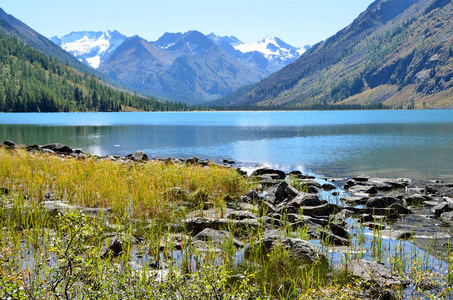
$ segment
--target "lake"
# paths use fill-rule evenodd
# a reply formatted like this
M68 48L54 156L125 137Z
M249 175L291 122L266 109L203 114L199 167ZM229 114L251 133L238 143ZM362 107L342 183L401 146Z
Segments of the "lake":
M286 171L295 170L331 177L348 177L361 174L385 177L407 177L417 180L440 179L453 182L453 110L416 110L412 111L282 111L260 112L173 112L151 113L50 113L30 114L8 113L0 114L0 140L11 140L17 143L30 143L43 144L59 142L99 155L111 154L124 156L137 150L144 150L151 157L161 158L174 157L187 158L193 156L212 159L217 162L224 158L236 161L240 166L254 166L258 164L279 168Z

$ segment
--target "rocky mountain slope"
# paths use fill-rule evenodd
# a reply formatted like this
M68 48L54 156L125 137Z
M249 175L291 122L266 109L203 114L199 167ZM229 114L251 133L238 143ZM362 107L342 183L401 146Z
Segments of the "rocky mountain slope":
M175 101L180 101L191 104L202 103L225 95L244 85L257 82L266 76L266 74L245 65L224 51L203 34L197 31L190 31L183 34L166 34L157 41L152 43L137 36L131 37L124 41L98 69L113 79L139 92Z
M100 64L108 58L111 54L127 37L116 31L96 32L87 31L83 32L72 32L62 37L58 36L51 37L51 41L73 55L82 62L89 65L94 68L98 68Z
M453 3L448 0L376 0L350 25L330 38L314 46L293 63L273 74L252 88L245 89L242 95L235 94L234 97L223 99L223 104L241 105L275 106L300 108L345 107L390 107L394 108L453 107Z
M310 46L306 46L302 48L298 48L290 45L284 42L280 39L276 37L267 37L257 43L249 44L245 44L233 36L228 36L220 37L212 33L207 36L215 43L225 51L247 65L260 70L268 74L269 75L281 69L298 59Z

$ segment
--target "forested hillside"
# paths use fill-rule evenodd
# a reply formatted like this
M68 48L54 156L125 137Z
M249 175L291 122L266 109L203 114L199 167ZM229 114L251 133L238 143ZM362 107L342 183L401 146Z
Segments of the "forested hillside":
M145 98L115 89L87 73L83 74L67 66L63 65L55 58L51 58L25 44L15 37L9 37L0 32L0 111L5 112L58 112L81 111L119 111L136 110L151 111L186 110L187 106L183 104L176 104L169 102L161 102L154 98Z
M319 109L324 108L429 108L440 108L453 107L453 3L448 0L376 0L350 25L325 41L314 46L296 61L262 81L251 90L244 90L242 97L237 93L232 97L226 97L216 103L238 106L248 105Z

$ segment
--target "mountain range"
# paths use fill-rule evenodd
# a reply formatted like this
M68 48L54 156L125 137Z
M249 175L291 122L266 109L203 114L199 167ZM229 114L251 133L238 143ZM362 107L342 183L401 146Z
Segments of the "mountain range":
M255 83L277 70L295 61L306 49L293 47L274 37L268 37L255 44L245 44L235 37L220 37L212 33L206 36L197 31L190 31L186 33L165 33L157 41L149 42L138 36L128 38L116 31L98 32L73 32L62 37L52 37L51 40L83 62L95 68L126 87L147 95L151 95L174 101L180 101L192 104L201 103L215 99L225 95L244 85Z
M32 78L32 85L24 78L4 81L5 98L16 94L21 97L22 88L34 89L33 85L44 84L42 95L53 94L52 99L57 99L44 79L54 82L64 74L74 77L64 68L57 67L54 60L58 60L66 68L76 69L83 78L78 80L82 89L92 79L104 86L109 85L100 81L118 82L123 86L144 94L156 95L165 100L184 101L191 104L203 103L216 106L311 109L373 108L438 108L453 107L453 5L451 0L376 0L348 26L333 36L309 48L297 49L276 38L268 37L255 44L245 44L233 36L205 35L197 31L182 33L166 33L156 41L149 42L137 36L127 38L117 32L75 33L53 40L77 55L84 55L78 59L20 21L0 9L0 33L47 55L48 61L36 54L22 54L14 50L9 56L2 53L10 65L23 56L29 57L32 70L39 78ZM84 95L85 104L74 102L69 105L59 104L64 110L71 107L86 109L98 101L99 94ZM67 96L74 87L62 82ZM124 102L119 101L109 109L120 109ZM19 67L25 70L30 67L25 60ZM99 69L90 68L89 63L99 64ZM43 73L54 74L46 79ZM38 65L34 59L41 61L45 65ZM35 68L45 68L36 74ZM272 71L290 63L277 72ZM109 93L98 87L105 96ZM17 45L12 41L4 39L7 43ZM6 69L15 69L6 65ZM208 101L223 96L212 102ZM75 77L65 80L73 81Z
M449 0L376 0L348 26L330 38L315 45L293 63L274 73L256 85L245 87L213 103L218 105L241 106L269 106L299 108L365 108L377 108L381 107L398 108L408 108L453 107L453 3Z
M111 83L111 80L98 71L82 63L72 55L60 48L47 38L37 32L13 16L8 14L2 9L0 7L0 32L8 36L13 36L35 49L36 49L51 57L56 58L61 64L66 64L72 68L76 69L83 73L88 73Z
M108 58L111 54L127 37L121 34L117 31L96 32L88 31L82 32L72 32L62 37L58 36L51 37L51 41L73 55L82 62L89 65L94 68L98 68L103 61Z

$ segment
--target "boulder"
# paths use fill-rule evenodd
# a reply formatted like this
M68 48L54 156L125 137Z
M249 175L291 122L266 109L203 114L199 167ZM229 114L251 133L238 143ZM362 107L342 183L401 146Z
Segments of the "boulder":
M364 205L368 202L369 198L370 197L352 196L342 196L340 199L341 201L346 203L349 205L355 206L360 205Z
M186 161L186 164L189 165L197 165L199 162L199 158L195 157L190 157L192 158L188 158Z
M7 140L5 140L3 144L4 147L8 149L14 149L16 145L14 142Z
M249 201L244 201L247 202L254 202L260 199L260 197L256 191L254 190L252 190L248 192L243 196Z
M333 184L329 183L325 183L323 184L322 184L321 188L326 191L330 191L338 188Z
M42 151L42 147L39 145L35 144L31 144L26 146L26 150L30 152L35 151Z
M234 220L255 219L259 218L254 214L248 211L235 211L228 215L227 219Z
M227 219L221 219L198 217L190 218L184 221L184 222L188 230L196 234L204 230L204 229L209 228L218 230L222 230L226 229L231 228L243 229L256 228L260 227L260 220L254 219L233 220Z
M375 195L379 192L378 191L373 185L355 185L348 188L344 187L351 193L356 194L362 194Z
M399 178L395 179L383 178L370 178L368 181L375 184L381 185L384 190L387 189L391 190L394 189L401 189L406 187L412 184L412 180L408 178Z
M299 194L296 198L292 199L288 204L296 207L317 206L322 205L321 201L317 195L307 194Z
M284 232L276 230L269 230L264 233L263 238L252 246L248 246L246 250L246 254L250 254L250 251L253 249L259 253L265 255L273 251L275 247L282 247L287 250L291 257L296 260L303 263L313 263L322 260L327 260L324 254L316 250L316 248L309 242L301 239L289 238L284 236Z
M367 207L370 208L385 208L395 203L399 203L400 202L397 198L391 197L375 197L370 199L369 199L366 204Z
M365 281L369 283L375 283L380 286L391 287L396 287L401 285L405 286L411 283L406 279L402 279L399 275L392 272L391 269L382 264L361 259L363 260L353 261L342 264L342 268L346 271L352 275L360 278Z
M434 194L438 196L444 196L441 194L445 194L449 192L447 191L453 188L453 184L449 183L431 183L426 185L425 189L427 193Z
M393 209L399 214L406 215L411 214L414 212L410 209L405 207L399 203L395 203L391 205L390 204L389 208Z
M220 249L222 248L222 244L226 242L230 243L237 248L243 247L243 243L236 239L232 234L227 231L220 230L216 230L211 228L207 228L195 235L192 239L192 243L196 248L203 249L210 249L213 247Z
M69 146L58 143L51 143L53 144L49 144L42 146L42 149L46 149L51 150L58 154L69 154L73 153L73 150Z
M349 246L350 242L349 240L342 237L338 236L333 233L326 230L327 229L324 229L320 230L320 237L323 242L328 245L343 246Z
M432 212L433 211L436 218L439 218L442 214L446 212L449 212L453 211L453 206L446 202L444 202L432 208Z
M422 205L425 200L427 200L424 195L419 194L415 194L410 196L405 199L407 205L409 206L413 206L413 205L417 206Z
M284 179L286 176L285 172L282 172L284 171L268 168L261 168L252 172L252 176L259 176L272 174L276 175L278 179Z
M139 150L135 152L126 156L126 159L129 159L138 162L148 161L149 160L147 155L144 151L140 150Z
M337 205L332 204L328 203L323 205L315 206L309 206L303 207L302 214L306 216L319 217L328 217L333 214L339 212L340 210Z
M450 212L445 212L440 215L440 217L443 221L448 223L453 224L453 211L448 211Z

